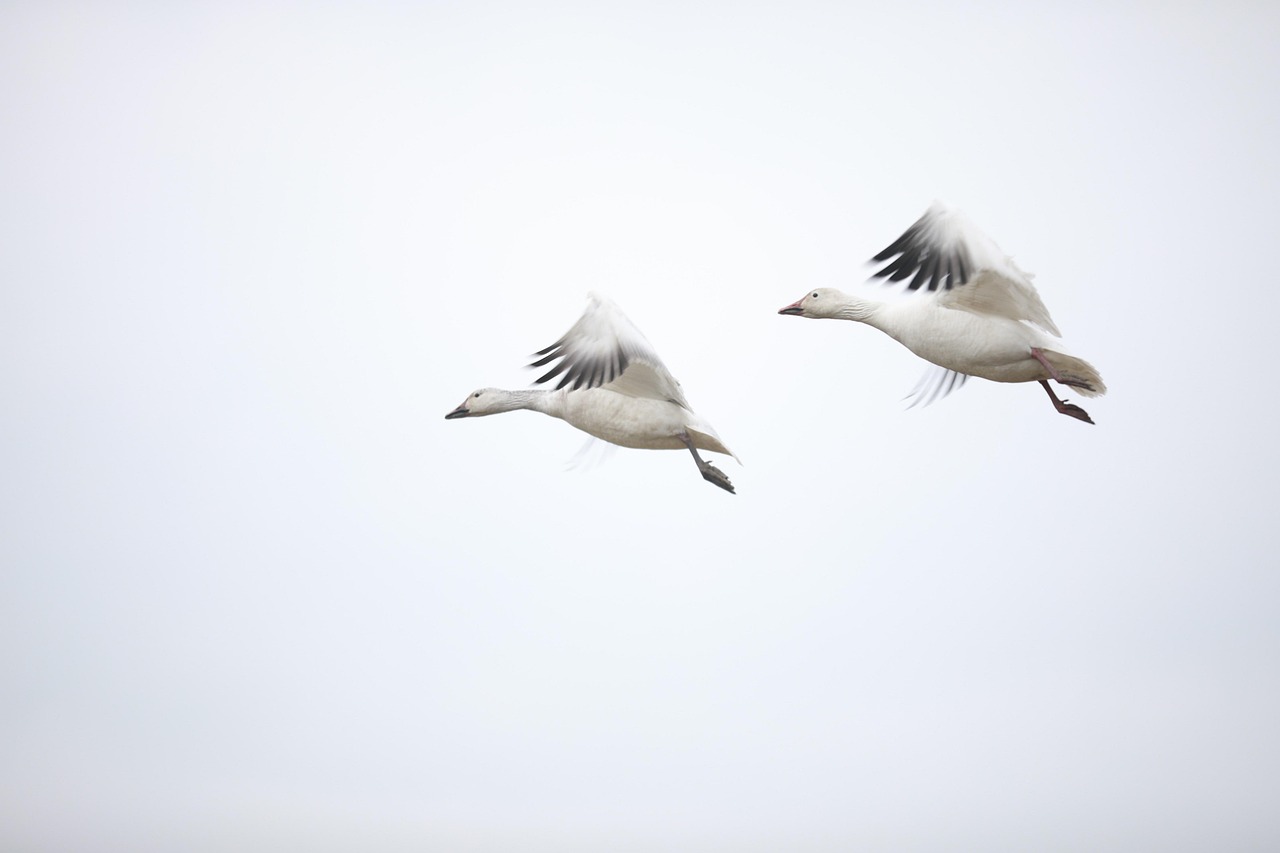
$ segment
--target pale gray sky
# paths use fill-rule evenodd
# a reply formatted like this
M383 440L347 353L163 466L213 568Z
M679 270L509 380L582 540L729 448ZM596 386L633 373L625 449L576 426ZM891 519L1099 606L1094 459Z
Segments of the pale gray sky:
M9 4L0 15L0 848L18 850L1007 850L1260 849L1280 846L1280 545L1273 328L1280 306L1268 253L1280 228L1280 13L1266 4L799 4L217 4ZM924 411L901 404L924 365L868 327L777 316L811 286L863 287L868 260L939 197L962 208L1029 272L1075 351L1100 367L1111 393L1088 404L1094 428L1056 414L1039 388L978 381ZM702 482L686 453L620 450L588 470L564 470L584 438L563 423L529 413L447 423L442 417L476 386L526 387L525 358L571 325L591 289L611 296L643 331L745 466L725 463L736 497Z

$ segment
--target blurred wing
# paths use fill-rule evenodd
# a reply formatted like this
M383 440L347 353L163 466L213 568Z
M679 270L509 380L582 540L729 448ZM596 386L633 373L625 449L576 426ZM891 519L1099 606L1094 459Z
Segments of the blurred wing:
M618 446L606 441L590 436L574 455L566 462L565 471L574 470L584 471L593 469L602 465L611 458Z
M975 256L974 248L984 249L980 242L975 246L958 212L936 201L923 215L896 240L873 258L875 262L888 262L872 276L896 282L913 276L906 288L912 292L924 286L927 291L947 290L964 284L987 258Z
M965 374L931 364L905 399L910 400L908 409L919 406L927 406L939 400L963 386L969 377Z
M611 301L593 293L588 296L588 306L573 327L555 343L536 353L531 367L542 367L559 360L552 368L537 379L536 383L545 383L563 373L555 388L575 390L602 387L631 396L670 400L687 407L678 382L671 375L643 334Z
M969 221L961 212L936 201L926 213L893 243L873 258L877 262L888 262L872 276L895 282L912 277L906 288L914 292L922 287L937 294L936 299L943 306L985 315L1030 322L1055 335L1061 335L1027 275L1000 251L999 247Z

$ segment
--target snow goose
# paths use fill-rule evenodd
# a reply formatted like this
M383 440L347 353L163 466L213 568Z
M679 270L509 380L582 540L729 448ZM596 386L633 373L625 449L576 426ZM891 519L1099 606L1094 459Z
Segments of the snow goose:
M733 494L734 488L726 474L698 454L699 449L735 456L722 442L713 427L690 408L680 386L637 327L610 301L592 292L583 315L562 338L537 353L531 367L541 367L559 361L535 382L541 384L563 374L554 390L505 390L485 387L470 394L446 419L481 416L525 408L559 418L595 437L623 447L647 449L689 449L704 479Z
M1106 388L1097 370L1089 363L1063 352L1058 341L1060 333L1030 280L997 246L956 210L937 201L904 234L872 259L876 262L889 262L873 275L894 282L913 276L906 289L914 292L924 287L928 294L893 302L871 300L822 287L780 310L780 314L859 321L881 330L922 358L943 369L924 376L913 395L925 393L929 399L948 394L972 375L999 382L1040 382L1058 412L1093 424L1085 410L1058 398L1047 380L1070 386L1086 397L1104 395Z

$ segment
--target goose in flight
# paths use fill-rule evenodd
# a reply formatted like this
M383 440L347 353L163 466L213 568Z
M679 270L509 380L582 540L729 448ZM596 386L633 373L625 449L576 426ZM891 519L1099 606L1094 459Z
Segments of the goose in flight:
M444 418L473 417L526 409L557 417L592 436L623 447L647 449L688 449L704 479L733 494L735 489L727 476L698 453L699 449L735 456L723 443L712 426L692 410L680 386L638 328L609 300L592 292L583 315L560 340L536 353L532 368L558 362L535 381L540 384L561 376L554 389L506 390L485 387L472 393Z
M1058 330L1031 281L998 247L956 210L937 201L904 234L872 259L886 264L873 275L896 283L912 275L906 290L926 293L891 303L866 299L829 288L818 288L780 310L780 314L859 321L881 330L941 370L923 378L915 393L931 386L928 396L944 396L972 375L998 382L1040 382L1058 412L1092 424L1092 420L1083 408L1058 398L1048 380L1069 386L1085 397L1101 396L1107 390L1097 370L1090 363L1061 351Z

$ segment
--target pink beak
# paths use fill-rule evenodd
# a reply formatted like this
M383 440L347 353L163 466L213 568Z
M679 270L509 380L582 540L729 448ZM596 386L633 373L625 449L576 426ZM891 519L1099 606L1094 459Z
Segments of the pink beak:
M802 299L779 310L778 313L785 315L803 315L803 310L801 306L803 299Z

